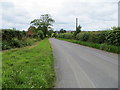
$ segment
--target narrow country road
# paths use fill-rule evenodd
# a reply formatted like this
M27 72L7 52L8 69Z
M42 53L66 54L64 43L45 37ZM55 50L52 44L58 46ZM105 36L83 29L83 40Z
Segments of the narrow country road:
M68 42L51 38L50 41L51 45L52 43L53 52L55 59L55 67L57 78L56 83L56 87L59 88L118 88L118 55L95 49L87 47L80 45L75 44Z

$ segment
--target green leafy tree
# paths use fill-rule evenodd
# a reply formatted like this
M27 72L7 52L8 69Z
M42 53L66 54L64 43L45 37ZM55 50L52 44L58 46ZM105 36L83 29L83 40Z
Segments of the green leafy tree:
M77 34L81 32L81 28L83 28L79 25L76 29L76 31L74 32L74 36L75 38Z
M48 31L48 36L51 37L52 37L52 35L54 31L52 29Z
M38 33L38 37L42 39L44 39L44 35L43 31L39 30Z
M16 31L16 28L13 27L12 30Z
M110 29L115 30L120 30L120 27L113 27Z
M30 26L28 29L28 30L33 32L36 33L37 33L36 28L34 26Z
M49 14L43 14L45 15L41 15L39 19L33 19L35 20L31 21L31 24L37 28L37 30L42 30L44 34L45 37L47 37L47 35L49 27L51 27L54 22L55 22L51 17Z
M66 33L66 30L62 29L60 29L59 33Z

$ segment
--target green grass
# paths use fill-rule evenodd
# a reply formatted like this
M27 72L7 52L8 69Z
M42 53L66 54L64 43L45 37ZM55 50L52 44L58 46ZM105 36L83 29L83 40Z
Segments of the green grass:
M0 89L2 90L2 53L0 53Z
M82 45L87 46L98 49L110 52L120 54L120 46L116 46L104 44L98 44L94 43L86 42L75 40L69 39L57 38L57 39L66 41L78 44Z
M39 42L35 45L31 47L22 48L14 50L10 50L5 52L3 52L2 57L2 76L2 87L5 88L50 88L54 87L55 83L55 79L54 64L53 66L54 62L52 51L52 49L48 40L49 39L46 39Z
M24 38L23 40L19 40L15 38L15 39L7 41L7 40L2 41L2 50L6 50L15 48L19 48L29 46L38 41L40 41L40 39L34 38Z

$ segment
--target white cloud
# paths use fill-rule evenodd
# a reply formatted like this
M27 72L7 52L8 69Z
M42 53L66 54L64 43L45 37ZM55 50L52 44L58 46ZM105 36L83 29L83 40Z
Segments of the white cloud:
M117 26L117 22L118 18L117 19L118 13L118 9L117 4L118 0L78 0L2 0L0 1L2 8L2 18L3 28L12 28L14 27L21 30L24 29L28 30L27 29L29 26L30 21L36 18L39 18L41 14L45 14L47 13L52 15L56 22L54 25L55 30L60 30L58 29L63 28L67 30L74 30L75 28L75 18L78 17L79 19L79 23L82 27L82 30L100 30L108 28L113 26ZM1 7L0 10L1 12Z

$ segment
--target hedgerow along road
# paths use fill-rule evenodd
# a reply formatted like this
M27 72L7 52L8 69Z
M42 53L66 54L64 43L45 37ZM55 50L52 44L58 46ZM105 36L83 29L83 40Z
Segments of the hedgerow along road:
M55 59L55 63L56 79L56 88L118 88L118 54L109 53L107 52L91 48L85 46L79 45L64 41L52 38L50 39L49 39L53 49L53 54Z

